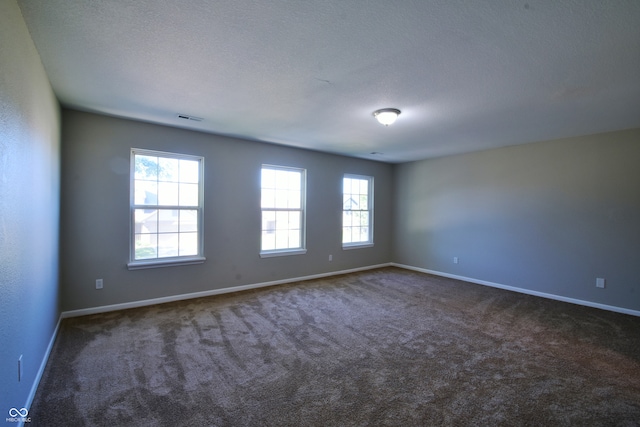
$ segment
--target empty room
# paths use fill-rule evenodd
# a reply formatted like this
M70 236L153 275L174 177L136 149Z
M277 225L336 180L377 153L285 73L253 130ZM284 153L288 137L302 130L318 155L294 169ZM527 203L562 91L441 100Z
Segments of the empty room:
M640 425L640 2L631 0L335 1L0 0L0 409L7 425L58 426L225 426Z

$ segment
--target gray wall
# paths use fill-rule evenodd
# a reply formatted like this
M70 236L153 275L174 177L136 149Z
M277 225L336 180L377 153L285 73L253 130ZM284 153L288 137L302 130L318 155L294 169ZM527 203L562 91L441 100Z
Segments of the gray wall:
M640 311L640 129L517 146L398 165L395 170L394 261L406 265L592 302ZM596 277L606 278L606 289L595 288ZM452 263L457 255L460 264Z
M62 176L61 278L63 311L73 310L305 276L390 262L391 257L391 213L392 165L214 135L63 109ZM204 243L207 260L205 264L129 271L126 267L129 255L129 155L132 147L205 156L205 188ZM260 168L263 163L307 168L307 254L267 258L259 258L260 236ZM344 172L375 176L375 247L344 251L341 247L341 183ZM104 278L104 290L95 290L96 278ZM333 262L327 261L331 253Z
M10 408L21 408L26 402L56 325L58 316L58 247L59 201L59 108L37 53L15 0L1 0L0 6L0 419L5 419ZM20 383L17 378L17 359L23 354L24 377Z

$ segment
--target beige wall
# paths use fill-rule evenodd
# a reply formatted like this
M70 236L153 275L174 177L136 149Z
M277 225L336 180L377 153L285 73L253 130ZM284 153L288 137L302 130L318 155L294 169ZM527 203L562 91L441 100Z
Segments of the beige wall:
M640 130L630 130L505 148L398 165L395 170L394 261L421 268L590 302L640 311ZM596 277L606 278L606 289L595 288ZM459 257L459 264L453 264L453 257Z
M62 251L61 278L63 310L74 310L281 280L386 263L391 259L391 210L392 166L387 164L155 125L63 109L62 190ZM129 157L131 147L205 156L204 243L206 260L205 264L129 271L126 266L129 256ZM268 258L260 258L260 170L262 163L307 169L307 254ZM369 175L375 178L375 245L371 248L341 250L342 176L346 173ZM104 279L104 289L96 290L94 281L99 278ZM333 254L333 262L327 260Z
M2 420L11 407L22 408L30 398L33 385L44 357L58 319L58 235L59 213L59 108L40 60L16 2L12 0L1 0L0 5L0 398ZM17 360L23 355L23 378L18 382Z
M636 166L640 155L640 129L504 148L392 166L379 163L129 121L70 110L63 111L63 149L62 282L64 310L88 308L311 275L395 261L402 264L568 298L636 310L640 309L638 270L640 263L640 222L640 175ZM129 148L134 147L205 155L205 264L137 271L127 271L128 249ZM307 255L259 259L259 205L258 171L262 163L304 167L308 170ZM340 245L340 179L345 172L375 176L376 188L376 245L370 249L343 251ZM594 287L597 276L608 280L605 290ZM94 289L95 278L104 278L106 287L100 291Z

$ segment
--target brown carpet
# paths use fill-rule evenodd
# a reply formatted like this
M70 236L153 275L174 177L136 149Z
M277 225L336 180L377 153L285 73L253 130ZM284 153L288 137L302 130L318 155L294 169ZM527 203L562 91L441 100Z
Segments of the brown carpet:
M404 426L587 425L640 426L640 318L583 307L394 268L388 268L251 291L64 320L29 415L36 426Z

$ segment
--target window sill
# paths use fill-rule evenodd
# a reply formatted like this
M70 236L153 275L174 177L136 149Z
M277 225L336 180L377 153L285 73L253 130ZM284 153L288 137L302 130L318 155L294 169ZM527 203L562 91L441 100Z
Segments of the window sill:
M356 243L343 245L342 249L344 250L348 250L364 248L369 248L375 246L373 245L375 244L366 242L364 243Z
M260 253L260 257L263 258L277 257L282 256L297 255L306 254L307 250L305 249L297 249L295 250L286 250L268 251L264 251Z
M204 263L207 259L204 257L183 257L181 258L161 259L157 259L141 261L136 261L128 263L127 266L128 270L134 270L166 267L187 265L200 264Z

